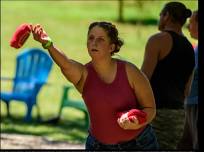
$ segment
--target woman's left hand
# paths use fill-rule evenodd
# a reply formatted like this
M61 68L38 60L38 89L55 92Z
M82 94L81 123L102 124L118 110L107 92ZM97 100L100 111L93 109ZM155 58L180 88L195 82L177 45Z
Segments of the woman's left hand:
M139 122L137 118L138 117L132 116L131 122L128 117L128 112L124 114L119 118L118 119L117 121L120 127L126 130L128 129L132 130L134 129L138 129L142 126L138 124L140 123Z

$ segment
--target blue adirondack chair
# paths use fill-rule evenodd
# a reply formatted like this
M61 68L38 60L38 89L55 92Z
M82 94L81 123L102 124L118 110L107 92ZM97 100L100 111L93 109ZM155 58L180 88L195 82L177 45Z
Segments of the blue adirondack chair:
M41 88L47 81L48 76L51 70L53 63L53 62L50 56L41 49L37 48L30 48L24 50L18 54L16 62L16 70L15 77L11 80L13 80L13 87L11 92L1 92L0 95L1 100L5 102L6 103L7 111L7 116L10 116L9 104L12 100L25 102L25 103L27 107L27 111L26 115L24 118L25 122L31 121L32 117L32 109L34 105L37 105L36 99L39 92Z

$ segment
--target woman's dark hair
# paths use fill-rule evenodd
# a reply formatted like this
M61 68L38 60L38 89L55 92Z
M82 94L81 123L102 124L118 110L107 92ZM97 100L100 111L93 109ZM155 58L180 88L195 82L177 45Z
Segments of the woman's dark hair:
M117 31L116 26L109 22L104 22L105 21L101 22L94 22L89 25L88 34L89 32L93 27L98 26L102 28L106 31L108 36L110 39L111 43L115 44L115 50L112 52L111 53L112 56L114 53L120 52L119 51L121 47L124 43L118 36L118 29Z
M186 7L183 3L177 2L170 2L166 4L163 10L163 13L166 14L168 12L172 19L172 22L176 22L179 23L182 27L185 23L187 18L191 16L192 13L190 9L186 8Z

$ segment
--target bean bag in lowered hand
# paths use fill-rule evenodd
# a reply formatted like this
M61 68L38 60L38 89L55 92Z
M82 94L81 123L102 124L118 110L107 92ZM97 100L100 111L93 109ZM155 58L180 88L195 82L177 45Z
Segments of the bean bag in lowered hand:
M147 121L147 117L146 119L147 115L146 112L143 111L138 109L132 109L128 111L128 115L128 119L132 122L133 122L133 116L137 117L137 118L139 122L139 124L141 124ZM118 112L117 115L119 119L123 114L125 114L127 111L125 112Z

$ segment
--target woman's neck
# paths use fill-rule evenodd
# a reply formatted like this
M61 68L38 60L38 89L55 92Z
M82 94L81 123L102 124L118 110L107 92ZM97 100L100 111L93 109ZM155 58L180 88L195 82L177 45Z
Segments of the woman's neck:
M174 24L170 24L168 25L163 29L165 30L172 31L180 35L183 35L182 30L180 25Z
M112 70L113 66L114 68L115 63L115 59L111 58L107 59L101 60L100 61L96 61L92 60L92 64L95 70L99 73L104 72L108 72L106 71Z

